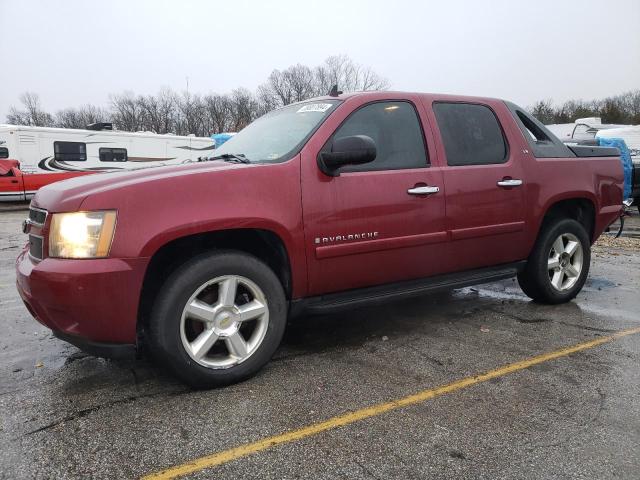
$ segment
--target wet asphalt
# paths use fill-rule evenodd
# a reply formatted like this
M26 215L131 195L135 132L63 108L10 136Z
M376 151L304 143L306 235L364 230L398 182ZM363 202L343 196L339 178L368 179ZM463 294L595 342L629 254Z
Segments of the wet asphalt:
M595 339L623 329L640 326L640 248L620 247L613 241L595 247L589 281L575 302L553 307L532 304L511 280L324 317L306 318L290 326L283 344L270 364L254 378L238 385L212 391L192 391L144 360L115 362L91 357L57 339L31 318L15 292L13 262L26 238L18 231L25 212L0 212L0 316L3 334L0 340L0 478L134 478L206 455L327 419L332 416L401 397L566 346ZM640 334L628 337L407 407L262 452L192 475L187 478L352 478L359 479L416 478L638 478L640 474Z

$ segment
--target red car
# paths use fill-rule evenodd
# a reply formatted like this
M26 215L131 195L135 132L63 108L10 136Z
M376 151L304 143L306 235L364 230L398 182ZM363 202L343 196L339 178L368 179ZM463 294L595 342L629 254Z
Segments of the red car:
M17 260L17 287L30 313L59 337L98 355L124 355L145 343L155 358L191 385L203 387L237 382L257 372L271 357L281 341L288 316L316 313L516 276L524 292L536 301L554 304L569 301L581 290L589 271L591 245L621 211L623 175L617 149L593 147L567 147L520 107L498 99L410 93L370 92L318 98L277 109L254 122L221 147L211 162L74 178L42 188L34 198L24 229L30 241Z

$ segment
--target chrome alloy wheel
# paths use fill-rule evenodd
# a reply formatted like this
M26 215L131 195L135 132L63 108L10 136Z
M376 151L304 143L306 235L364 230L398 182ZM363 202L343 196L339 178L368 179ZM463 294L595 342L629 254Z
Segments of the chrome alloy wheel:
M552 244L548 257L548 269L549 279L552 287L558 291L565 291L570 289L575 285L579 278L583 268L583 249L581 244L577 237L570 233L563 233Z
M267 301L263 292L254 282L242 276L227 275L212 279L199 287L186 303L182 313L180 328L182 344L189 356L197 363L207 368L220 369L229 368L246 360L259 348L267 332L269 317Z

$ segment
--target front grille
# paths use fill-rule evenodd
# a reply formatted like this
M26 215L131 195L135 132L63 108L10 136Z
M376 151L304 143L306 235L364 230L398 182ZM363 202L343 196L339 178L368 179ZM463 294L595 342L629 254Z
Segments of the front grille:
M42 226L45 224L46 219L47 215L47 211L35 208L36 207L30 207L29 212L29 220L34 224Z
M42 260L43 256L43 237L31 234L29 236L29 253L31 257L38 260Z

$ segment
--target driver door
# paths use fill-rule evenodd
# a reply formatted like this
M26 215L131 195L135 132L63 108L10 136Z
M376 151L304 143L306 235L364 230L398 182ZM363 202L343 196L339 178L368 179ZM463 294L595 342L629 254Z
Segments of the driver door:
M309 296L429 276L444 271L447 236L445 229L445 196L442 170L430 164L429 158L434 158L433 143L429 128L423 128L425 116L415 98L394 97L385 100L365 103L366 99L356 97L346 101L322 127L302 151L302 196L308 275ZM331 148L333 139L353 135L367 135L375 141L377 152L376 159L371 163L343 167L335 177L323 174L316 163L319 152ZM420 194L428 185L433 194Z

